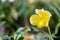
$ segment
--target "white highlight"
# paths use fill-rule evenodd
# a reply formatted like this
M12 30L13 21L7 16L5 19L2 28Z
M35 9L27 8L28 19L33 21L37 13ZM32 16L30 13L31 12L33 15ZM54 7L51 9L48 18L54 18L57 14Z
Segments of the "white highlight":
M38 9L35 9L35 13L39 12L38 11Z
M50 17L52 17L52 14L50 12Z
M14 2L14 0L9 0L9 2Z
M44 11L44 9L41 9L41 11Z
M6 2L6 0L1 0L1 2Z

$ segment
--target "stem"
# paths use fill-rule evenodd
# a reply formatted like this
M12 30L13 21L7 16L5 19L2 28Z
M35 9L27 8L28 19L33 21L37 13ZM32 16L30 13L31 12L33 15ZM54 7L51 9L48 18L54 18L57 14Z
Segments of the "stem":
M49 40L53 40L51 33L49 26L48 25L49 36L50 34Z

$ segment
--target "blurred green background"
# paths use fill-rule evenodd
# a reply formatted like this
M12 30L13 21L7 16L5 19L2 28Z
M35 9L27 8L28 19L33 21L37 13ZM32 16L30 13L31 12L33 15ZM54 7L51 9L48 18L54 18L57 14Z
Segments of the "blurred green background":
M18 28L28 26L28 27L33 26L29 23L29 19L31 15L35 13L35 9L42 9L42 8L50 12L51 12L52 16L50 20L49 24L51 31L51 33L56 35L57 36L56 40L60 39L60 30L59 32L60 28L60 0L0 0L0 34L5 35L10 35L15 32ZM48 29L44 28L44 32L45 31Z

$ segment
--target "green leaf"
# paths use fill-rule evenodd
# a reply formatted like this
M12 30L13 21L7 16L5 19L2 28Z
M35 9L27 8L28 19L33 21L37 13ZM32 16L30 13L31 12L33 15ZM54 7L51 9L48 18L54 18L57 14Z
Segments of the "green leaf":
M25 29L23 28L19 28L14 35L14 40L18 40L19 38L23 36L24 32L21 31Z
M18 14L16 10L17 9L11 8L11 11L10 16L14 18L16 21L18 17Z
M7 22L4 21L0 22L0 27L4 25L4 24Z
M10 40L10 37L8 35L4 35L6 36L3 36L3 40Z
M47 4L50 8L52 10L55 12L57 18L58 17L60 20L60 15L58 11L51 3L47 2L46 1ZM54 14L53 12L52 14Z
M20 10L18 12L19 16L24 12L25 12L27 4L27 0L21 0L22 2L22 7L18 9Z
M5 16L4 12L2 11L1 10L0 17L0 18L4 18Z
M16 32L16 34L18 34L23 30L25 29L22 27L20 27Z
M18 35L17 40L22 37L24 33L22 32Z
M22 37L24 33L22 32L18 33L20 34L14 34L14 40L17 40Z
M41 31L39 30L35 27L31 27L32 30L36 32Z

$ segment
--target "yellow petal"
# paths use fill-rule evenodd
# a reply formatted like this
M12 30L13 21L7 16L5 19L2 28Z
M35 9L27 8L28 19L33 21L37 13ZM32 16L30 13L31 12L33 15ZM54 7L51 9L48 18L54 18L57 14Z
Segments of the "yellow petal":
M39 10L40 9L36 9L35 12L37 14L43 17L51 17L51 13L43 9Z
M36 9L35 12L37 14L42 17L42 18L44 21L44 25L47 26L49 22L51 16L50 12L47 11L43 9L39 10L40 9Z
M44 20L44 26L47 27L49 22L49 20Z
M42 10L36 9L35 12L37 14L32 15L30 18L30 23L35 26L37 26L37 28L42 28L48 26L49 21L51 16L50 12L43 9Z
M42 28L46 25L44 25L44 20L43 20L37 24L37 28L41 29Z
M31 16L30 19L30 23L35 26L40 22L42 21L42 18L36 14L35 14Z

